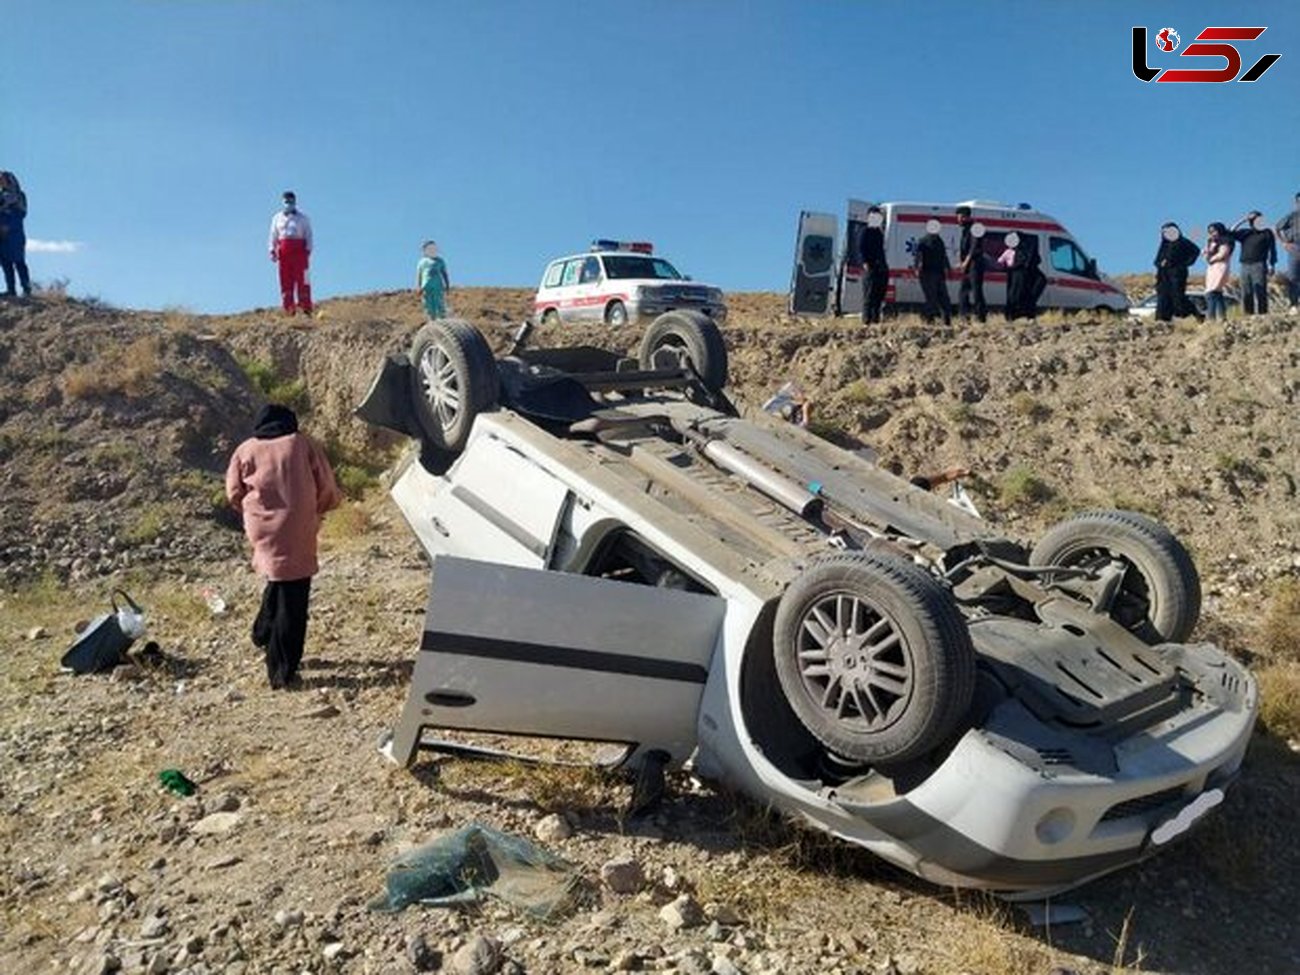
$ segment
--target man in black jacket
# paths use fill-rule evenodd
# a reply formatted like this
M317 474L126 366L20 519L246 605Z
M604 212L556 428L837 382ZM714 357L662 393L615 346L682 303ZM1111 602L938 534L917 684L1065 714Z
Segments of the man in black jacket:
M1193 316L1198 319L1202 317L1187 298L1186 293L1188 269L1199 257L1200 249L1196 244L1184 237L1176 223L1168 222L1161 227L1162 240L1155 257L1157 301L1156 317L1157 321L1171 321L1174 316L1182 317Z
M961 233L959 245L959 266L962 276L959 293L959 311L964 320L969 324L972 307L979 323L985 323L987 318L987 307L983 288L985 265L982 244L982 226L978 232L972 218L972 212L970 206L959 206L956 211Z
M888 285L888 271L883 230L884 214L880 207L872 205L867 212L860 241L861 258L865 269L863 319L864 324L881 322L881 312Z
M1275 267L1277 259L1276 241L1272 230L1266 226L1257 226L1263 214L1256 209L1241 218L1230 229L1230 235L1240 244L1240 276L1243 308L1246 314L1266 314L1268 310L1268 277L1270 269Z
M923 316L927 323L933 322L936 313L941 314L945 325L951 325L952 307L946 284L947 273L950 267L945 244L940 234L941 224L937 219L932 218L926 222L926 234L917 242L914 260L925 302Z

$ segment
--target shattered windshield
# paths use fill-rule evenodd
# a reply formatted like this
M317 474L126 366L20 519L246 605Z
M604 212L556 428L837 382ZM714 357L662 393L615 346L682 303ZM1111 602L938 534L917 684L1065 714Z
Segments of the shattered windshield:
M643 256L607 256L603 258L608 278L616 279L648 279L681 280L682 276L678 272L670 263L662 259Z

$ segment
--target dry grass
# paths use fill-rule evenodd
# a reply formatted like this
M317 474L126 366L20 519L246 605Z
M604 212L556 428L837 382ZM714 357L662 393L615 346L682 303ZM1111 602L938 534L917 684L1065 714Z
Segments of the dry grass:
M1256 672L1260 695L1259 722L1272 734L1287 741L1300 740L1300 663L1287 661L1262 668Z
M1019 464L1007 470L999 480L999 496L1002 503L1007 505L1026 504L1036 505L1051 500L1055 495L1055 491L1030 468Z
M372 519L365 506L357 502L345 502L341 506L328 513L323 520L318 538L322 551L333 551L367 535L372 525Z
M1260 647L1277 660L1300 662L1300 582L1288 580L1279 585L1275 590L1261 629Z
M1052 414L1052 408L1036 398L1027 391L1021 391L1011 398L1010 405L1012 412L1019 416L1037 423L1047 420Z
M64 394L73 400L118 393L133 397L143 396L152 386L153 381L162 370L163 345L159 336L148 335L140 337L121 349L109 349L101 360L72 367L63 372L61 384Z

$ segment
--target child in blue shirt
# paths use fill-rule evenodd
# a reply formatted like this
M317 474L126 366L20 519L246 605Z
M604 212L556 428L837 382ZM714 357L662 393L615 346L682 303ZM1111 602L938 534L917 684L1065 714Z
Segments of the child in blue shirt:
M417 265L417 290L422 296L425 310L430 319L438 319L446 317L445 295L451 289L445 261L437 255L437 244L431 240L425 242L422 246L423 255Z

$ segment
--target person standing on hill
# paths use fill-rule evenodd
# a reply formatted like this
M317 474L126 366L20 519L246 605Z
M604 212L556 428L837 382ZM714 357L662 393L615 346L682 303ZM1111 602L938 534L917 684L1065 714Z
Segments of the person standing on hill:
M879 206L873 206L868 209L862 233L860 248L865 271L863 317L864 324L880 323L882 308L887 291L889 274L885 250L884 227L884 212Z
M959 244L958 267L962 274L959 296L959 313L969 325L972 308L979 323L985 323L987 319L987 306L984 294L984 255L982 246L983 228L972 221L972 209L968 206L959 206L956 211L961 233Z
M312 315L313 308L309 276L309 265L313 244L311 223L307 215L297 209L295 192L287 191L282 194L282 207L272 218L269 237L270 259L279 264L279 277L283 307L287 315L293 316L299 306L307 317Z
M429 240L422 245L422 256L417 264L417 290L422 296L425 311L430 321L446 317L445 295L450 291L449 276L445 262L438 254L436 242Z
M932 218L926 222L926 234L917 242L914 260L925 302L923 316L927 323L933 322L936 314L941 314L945 326L950 325L952 309L946 281L950 265L944 241L940 235L941 225L937 219Z
M1276 265L1277 258L1275 237L1271 228L1256 226L1262 215L1261 211L1253 210L1237 221L1230 229L1231 235L1240 246L1240 277L1243 309L1247 315L1268 313L1268 278L1270 269Z
M0 267L3 271L7 297L16 297L16 284L20 285L24 297L31 296L31 283L25 257L26 241L24 223L27 212L27 200L17 178L11 171L0 172Z
M1004 313L1007 321L1013 321L1022 316L1036 321L1037 299L1041 294L1045 277L1039 267L1041 260L1039 256L1036 235L1022 236L1013 229L1004 236L1005 248L997 263L1006 269L1006 301Z
M327 458L318 444L299 430L295 412L280 404L267 404L257 415L252 436L237 447L226 470L225 489L230 504L242 517L245 532L252 546L252 568L267 580L259 611L252 626L253 644L265 650L268 679L272 689L282 689L295 680L304 650L312 576L318 572L317 535L323 515L343 500Z
M1234 245L1225 225L1220 222L1213 222L1207 226L1207 242L1203 252L1207 265L1205 284L1206 317L1211 320L1226 320L1226 304L1224 292L1229 280L1231 257Z
M1276 233L1288 254L1288 286L1289 310L1291 314L1300 313L1300 192L1295 194L1293 210L1278 222L1276 229Z
M1171 321L1175 316L1201 318L1186 296L1188 269L1199 258L1200 250L1192 241L1184 237L1176 223L1166 222L1161 229L1162 239L1155 257L1157 302L1156 321Z

